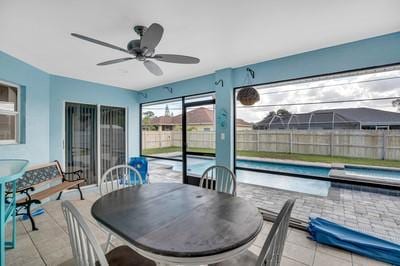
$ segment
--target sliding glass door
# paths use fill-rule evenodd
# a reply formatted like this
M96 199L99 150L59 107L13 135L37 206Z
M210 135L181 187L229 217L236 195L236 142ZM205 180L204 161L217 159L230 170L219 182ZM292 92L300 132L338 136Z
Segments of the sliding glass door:
M213 96L205 96L207 97L186 98L184 102L183 123L183 163L184 183L187 183L197 185L199 181L199 178L207 168L215 164L215 100Z
M80 104L74 103L66 103L65 110L65 156L66 154L65 167L67 172L75 171L81 169L83 172L83 176L87 180L86 184L97 184L97 106L95 105Z
M113 166L126 163L127 156L126 149L127 145L126 140L126 112L125 108L92 105L75 103L66 103L65 110L65 167L67 172L79 170L83 170L83 177L87 180L86 185L97 184L99 179L104 172Z
M160 171L154 171L153 178L165 179L164 169L172 169L172 172L168 170L171 179L182 181L185 183L198 183L198 178L208 166L215 164L215 98L214 94L205 94L201 95L182 97L169 100L143 104L141 106L141 155L149 158L151 167Z
M126 164L126 118L125 109L117 107L101 106L100 110L100 171L101 175L110 168L116 165Z

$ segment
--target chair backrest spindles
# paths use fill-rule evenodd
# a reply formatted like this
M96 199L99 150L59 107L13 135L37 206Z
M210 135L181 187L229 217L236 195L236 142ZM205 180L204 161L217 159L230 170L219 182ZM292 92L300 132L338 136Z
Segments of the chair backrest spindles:
M290 217L295 201L296 200L290 199L285 202L285 203L278 215L269 233L261 251L257 261L256 266L275 266L280 265L281 260L284 246L290 221Z
M200 181L200 187L210 190L216 190L234 195L236 195L236 177L234 173L229 169L223 166L212 166L207 168L203 174Z
M103 195L116 190L130 186L141 185L143 181L141 174L137 170L131 166L127 165L119 165L111 168L106 171L103 175L101 179L100 186L100 194Z
M81 215L77 209L68 201L62 202L62 207L63 213L67 223L68 232L70 240L73 255L75 262L74 264L80 266L94 266L98 263L102 266L107 266L108 264L105 255L96 239Z

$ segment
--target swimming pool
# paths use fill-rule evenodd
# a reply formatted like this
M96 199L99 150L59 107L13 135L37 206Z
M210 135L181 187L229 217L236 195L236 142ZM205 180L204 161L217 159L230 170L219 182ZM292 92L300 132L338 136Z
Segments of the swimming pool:
M341 169L316 164L312 165L306 165L302 163L291 163L259 160L258 159L237 159L236 166L240 168L246 168L258 170L263 170L268 172L263 172L251 171L243 169L237 169L236 173L238 182L251 184L316 195L323 196L327 196L331 185L331 181L297 177L302 176L326 178L338 176L339 177L354 176L360 178L374 178L378 180L398 180L400 183L400 170L375 167L368 167L352 165L345 165ZM201 175L209 167L215 164L215 159L204 157L194 157L188 157L188 173L194 175ZM170 166L174 171L182 171L182 162L163 160L158 160L159 162ZM334 169L334 174L330 171ZM175 159L181 159L179 156Z
M349 175L367 177L372 178L385 179L396 180L400 180L400 170L396 170L376 168L368 168L364 167L350 166L346 165L344 169L345 173L345 174Z
M326 167L320 166L285 163L281 162L277 162L263 161L243 159L236 160L238 167L267 170L278 172L295 174L299 175L314 176L325 177L329 177L329 173L331 169L330 167Z
M278 173L265 173L243 170L237 170L236 173L238 182L274 188L298 192L327 197L331 183L328 181L324 181L312 179L308 179L296 177ZM289 164L265 162L261 161L241 160L237 160L237 166L251 168L255 168L265 170L281 172L288 171L289 173L305 175L320 176L328 176L329 172L329 168L321 167L316 167L314 170L312 166L308 166ZM215 160L210 158L188 157L188 174L201 175L209 167L215 164ZM182 171L182 162L157 159L157 163L168 165L175 171Z

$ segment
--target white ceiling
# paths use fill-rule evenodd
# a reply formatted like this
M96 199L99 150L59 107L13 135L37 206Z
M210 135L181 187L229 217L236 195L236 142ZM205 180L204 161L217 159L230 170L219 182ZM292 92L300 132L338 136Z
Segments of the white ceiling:
M49 73L137 90L210 73L226 67L235 67L307 51L393 32L400 30L400 0L240 0L200 0L196 1L180 0L112 0L0 0L0 49ZM138 38L131 28L136 24L149 25L154 22L160 23L165 29L163 38L156 51L160 53L177 53L199 57L202 61L197 65L182 65L159 62L164 72L164 76L158 77L151 75L139 61L130 61L108 66L98 67L95 63L126 56L124 53L93 44L71 37L70 33L75 32L123 47L131 40Z

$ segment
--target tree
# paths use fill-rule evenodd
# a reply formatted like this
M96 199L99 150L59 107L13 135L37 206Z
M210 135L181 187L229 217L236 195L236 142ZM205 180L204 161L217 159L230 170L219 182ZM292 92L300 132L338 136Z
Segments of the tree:
M165 110L165 116L167 117L171 116L170 111L168 105L166 105Z
M143 112L144 117L147 118L153 118L155 115L153 111L145 111L147 112Z
M280 109L278 110L277 110L276 114L278 115L276 116L282 117L286 117L291 115L291 113L285 109Z
M392 103L393 107L397 107L397 112L400 112L400 98L393 100Z
M142 120L143 124L147 130L154 130L157 128L153 125L151 125L151 121L155 116L154 112L150 111L145 111L147 112L143 112L143 118Z
M274 111L270 111L267 116L266 118L271 118L275 116L276 114L276 112Z

